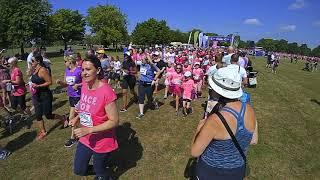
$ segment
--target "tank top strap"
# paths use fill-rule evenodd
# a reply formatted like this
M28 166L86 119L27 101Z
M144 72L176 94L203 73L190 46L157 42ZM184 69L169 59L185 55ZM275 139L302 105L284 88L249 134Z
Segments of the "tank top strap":
M235 110L229 107L224 107L220 110L223 111L225 111L231 113L237 120L239 117L239 113Z
M246 110L246 102L242 102L242 104L239 115L238 123L240 127L243 127L244 125L244 117Z

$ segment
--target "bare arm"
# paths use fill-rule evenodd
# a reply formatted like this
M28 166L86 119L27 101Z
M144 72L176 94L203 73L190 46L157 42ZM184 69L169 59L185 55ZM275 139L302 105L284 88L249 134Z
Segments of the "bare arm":
M252 145L256 145L258 142L258 124L256 120L255 127L255 128L252 139L250 143Z
M119 124L119 116L116 104L117 103L113 102L105 106L105 111L107 112L109 120L100 125L96 126L90 128L90 133L94 133L108 130L112 129L118 126Z
M20 85L23 81L23 77L21 76L16 76L16 80L15 81L11 81L12 84L16 85Z
M198 157L201 155L212 140L214 138L215 132L216 131L214 128L214 120L210 118L206 119L208 120L201 120L198 125L197 130L193 138L193 140L191 146L191 155L194 157Z
M43 68L40 68L38 75L39 73L39 77L43 78L45 82L42 84L37 85L36 87L49 87L52 83L52 79L48 72L45 68L41 67Z

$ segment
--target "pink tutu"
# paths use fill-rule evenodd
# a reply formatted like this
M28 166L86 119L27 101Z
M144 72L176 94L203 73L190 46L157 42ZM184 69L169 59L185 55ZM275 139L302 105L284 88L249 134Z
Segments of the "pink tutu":
M169 86L169 90L172 94L180 96L182 92L182 89L180 85L172 84Z

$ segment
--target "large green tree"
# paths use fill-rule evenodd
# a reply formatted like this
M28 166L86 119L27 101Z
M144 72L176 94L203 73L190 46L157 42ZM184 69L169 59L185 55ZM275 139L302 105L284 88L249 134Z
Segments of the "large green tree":
M178 29L176 30L170 30L170 41L173 42L178 42L187 43L189 36L189 34L181 31Z
M53 41L54 40L59 40L63 41L66 50L67 46L67 42L71 40L82 40L85 32L85 19L78 11L74 11L69 9L60 9L50 16L49 23L49 33Z
M270 51L276 51L276 42L272 39L268 39L262 38L264 39L260 39L257 43L257 46L260 46L264 48L265 50Z
M88 13L87 20L88 24L91 28L92 33L96 36L97 39L99 39L100 43L106 45L114 44L115 45L122 42L126 41L128 39L127 24L127 19L126 15L121 12L117 7L109 5L105 6L100 5L96 7L92 7L88 9Z
M312 49L308 48L307 44L301 44L300 48L299 46L299 51L301 55L307 55L307 56L311 55L311 50Z
M159 21L153 18L150 19L141 23L137 23L137 24L132 34L133 43L143 45L164 44L168 44L170 41L170 30L168 26L167 25L166 21L163 20Z
M315 56L320 57L320 45L318 46L317 47L313 49L311 54L313 55L311 56Z
M299 54L299 47L297 43L295 42L291 43L289 43L288 46L288 51L286 52L293 54Z
M5 26L1 27L0 33L6 37L1 39L2 42L10 42L11 45L20 47L21 51L21 54L24 54L24 48L26 44L31 41L43 41L45 38L47 27L47 23L49 15L51 11L51 6L47 0L27 0L29 1L21 0L0 0L0 18L1 16L0 24Z

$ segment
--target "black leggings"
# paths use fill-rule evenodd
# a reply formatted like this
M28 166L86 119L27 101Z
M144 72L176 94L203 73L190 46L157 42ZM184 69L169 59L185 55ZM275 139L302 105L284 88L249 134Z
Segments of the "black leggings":
M20 106L21 110L25 110L26 108L26 106L25 95L21 95L23 96L11 96L11 107L16 110L18 105Z
M52 106L53 96L51 91L49 90L47 91L42 91L38 92L32 97L33 99L33 103L35 108L35 112L37 121L41 121L44 114L47 119L54 119L54 115L52 113Z

